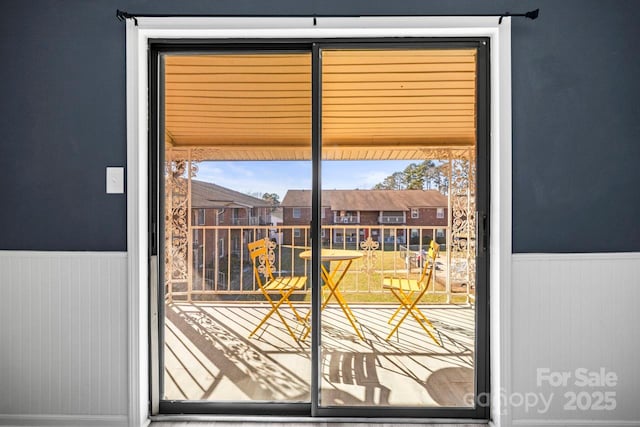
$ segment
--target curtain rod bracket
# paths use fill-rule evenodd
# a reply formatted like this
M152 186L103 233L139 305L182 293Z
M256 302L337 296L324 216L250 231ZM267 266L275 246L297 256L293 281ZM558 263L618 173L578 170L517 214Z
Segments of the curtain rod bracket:
M500 15L498 23L499 25L501 24L504 17L524 17L529 19L534 20L539 17L539 8L534 10L527 12L523 14L512 14L509 12L505 12L504 14Z
M136 16L125 11L120 11L122 10L117 9L116 16L119 21L124 21L127 19L133 19L135 25L138 26L138 22Z
M539 8L536 9L528 12L527 11L524 15L525 17L530 19L533 20L537 19L539 15Z

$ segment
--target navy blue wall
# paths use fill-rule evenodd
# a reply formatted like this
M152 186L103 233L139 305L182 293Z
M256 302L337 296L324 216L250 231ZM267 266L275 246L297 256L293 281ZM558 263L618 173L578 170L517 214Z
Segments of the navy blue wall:
M5 2L0 15L0 197L0 249L65 250L126 250L126 196L105 194L105 167L126 165L125 77L125 27L115 19L115 8L142 13L279 14L441 14L521 12L540 7L542 13L537 21L513 19L513 243L515 252L579 252L640 251L640 167L640 53L636 43L640 38L636 1L490 1L472 0L443 2L419 0L356 1L336 0L272 0L268 2L229 0L87 1L83 0Z

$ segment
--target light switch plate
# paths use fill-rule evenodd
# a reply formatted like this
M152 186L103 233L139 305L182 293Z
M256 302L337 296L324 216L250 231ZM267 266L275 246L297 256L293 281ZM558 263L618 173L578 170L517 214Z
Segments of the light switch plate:
M124 167L106 167L106 194L124 194Z

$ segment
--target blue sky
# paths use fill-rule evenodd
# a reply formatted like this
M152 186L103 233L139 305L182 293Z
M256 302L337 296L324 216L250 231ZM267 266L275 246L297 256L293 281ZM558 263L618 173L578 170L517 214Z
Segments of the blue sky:
M199 163L199 169L196 179L213 183L245 193L257 193L274 192L279 194L281 201L288 189L310 189L312 181L311 176L311 161L272 161L268 162L246 161L208 161ZM411 161L323 161L322 166L322 189L369 189L394 172L403 170Z

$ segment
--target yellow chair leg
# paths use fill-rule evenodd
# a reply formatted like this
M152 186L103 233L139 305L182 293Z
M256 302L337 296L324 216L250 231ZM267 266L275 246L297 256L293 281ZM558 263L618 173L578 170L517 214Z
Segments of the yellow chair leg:
M276 313L284 325L287 331L291 336L294 340L298 341L295 334L286 321L286 320L279 311L279 307L286 301L290 304L289 297L293 291L293 289L285 294L281 292L281 297L278 303L274 303L272 299L265 292L265 297L272 306L271 310L265 315L260 323L256 327L248 336L251 337L259 330L274 313ZM294 308L294 310L296 318L298 315Z
M388 321L388 324L392 324L393 320L402 309L404 304L409 305L410 305L411 301L410 299L411 297L414 293L414 291L412 291L407 294L406 294L400 290L398 291L400 295L396 294L395 295L395 290L391 289L392 293L401 301L401 304L392 315Z
M416 307L419 300L422 295L422 292L411 304L407 304L408 300L406 296L401 291L399 293L392 289L392 292L400 302L401 304L397 311L401 310L403 307L406 311L391 331L385 340L389 340L397 331L406 318L411 314L416 321L438 346L443 346L427 328L423 323L426 323L435 330L433 325L426 317L419 308Z
M249 335L248 338L252 337L269 318L273 313L275 304L271 298L268 294L263 292L264 295L267 301L271 306L272 307L270 311L263 318L260 322Z

